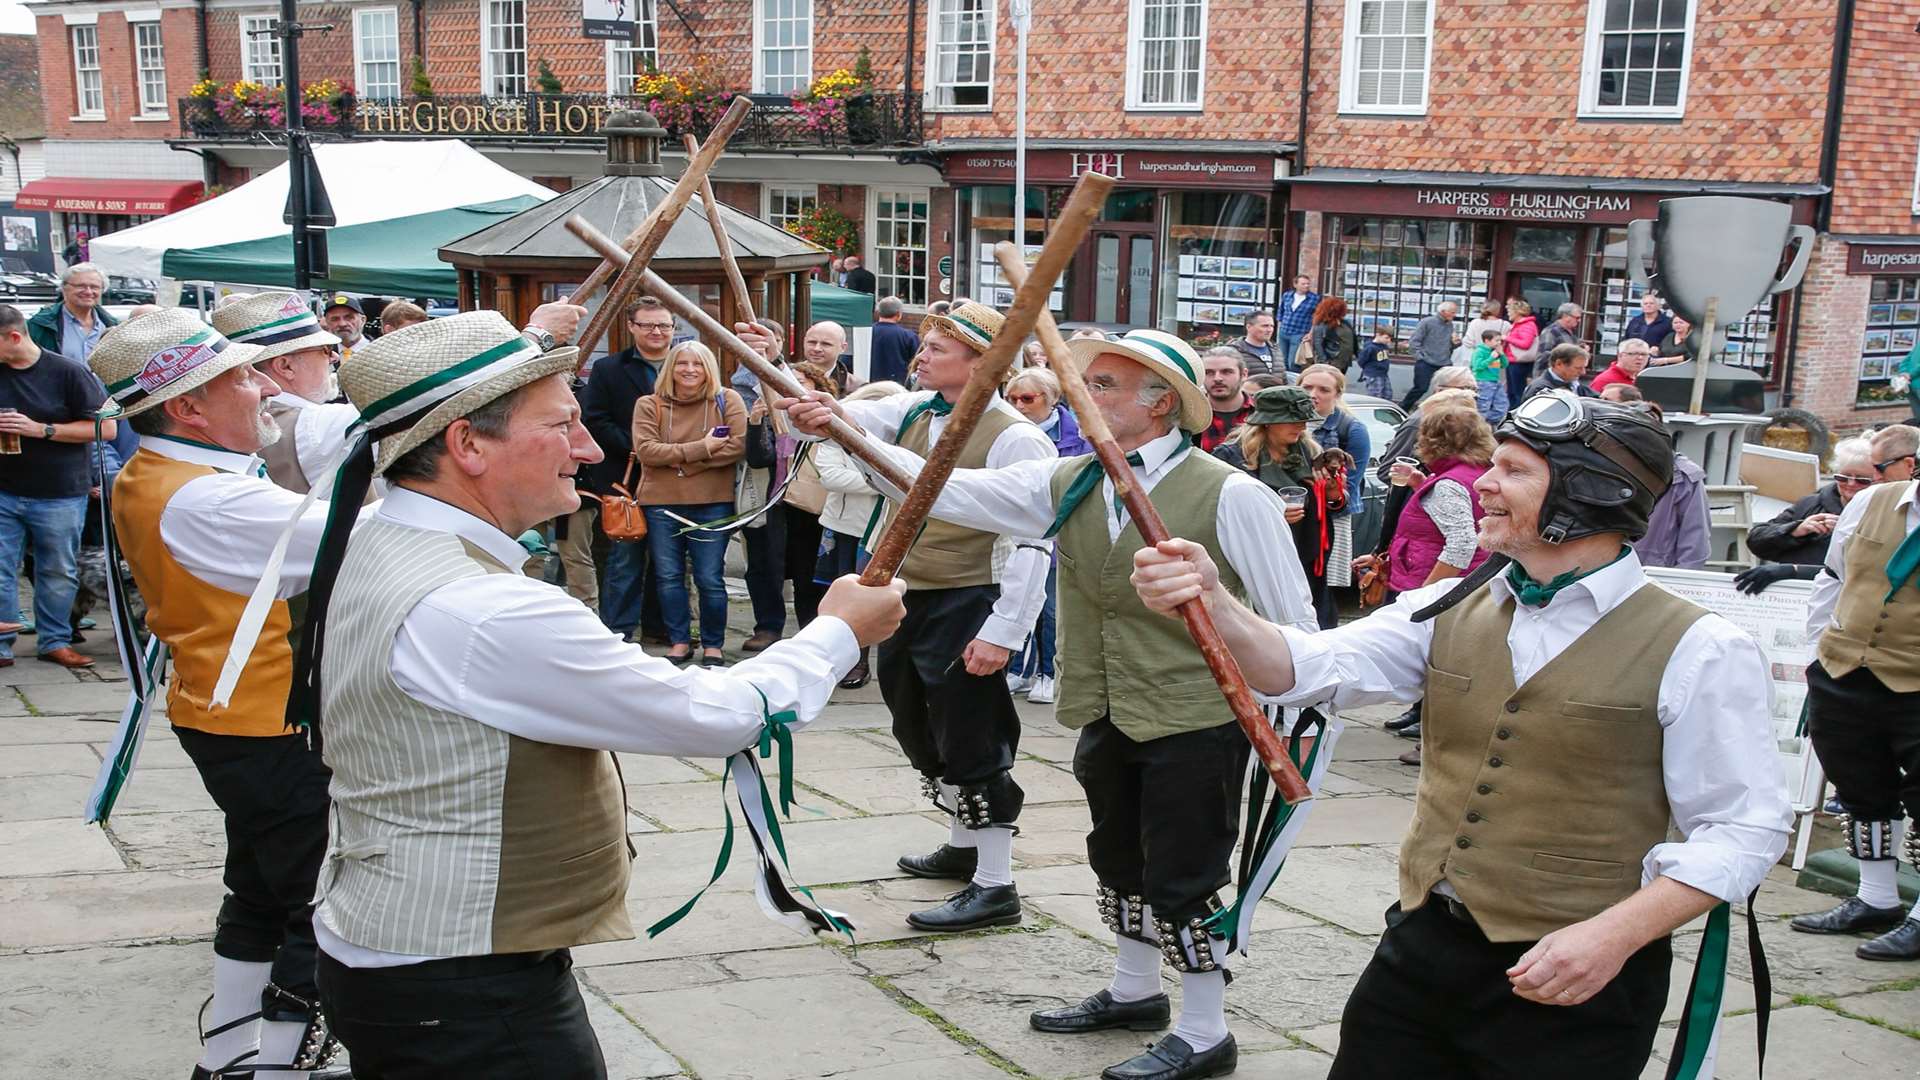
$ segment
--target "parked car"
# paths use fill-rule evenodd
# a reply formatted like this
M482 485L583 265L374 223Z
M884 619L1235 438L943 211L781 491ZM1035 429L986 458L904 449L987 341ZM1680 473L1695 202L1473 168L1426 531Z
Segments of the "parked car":
M103 298L102 303L123 305L157 304L158 283L148 279L118 276L110 276Z
M1375 465L1391 441L1395 431L1407 419L1407 414L1394 402L1368 395L1348 393L1344 398L1350 412L1366 426L1370 438L1372 459L1359 464L1363 471L1362 508L1354 518L1352 551L1357 555L1371 553L1377 544L1383 527L1384 507L1390 487L1376 478Z
M0 257L0 298L10 303L25 301L43 302L58 296L58 280L53 275L33 270L23 258L14 257Z

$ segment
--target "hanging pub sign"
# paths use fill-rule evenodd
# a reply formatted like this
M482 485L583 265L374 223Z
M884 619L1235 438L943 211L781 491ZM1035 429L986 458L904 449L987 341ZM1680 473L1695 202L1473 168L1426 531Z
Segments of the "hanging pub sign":
M589 39L621 41L631 43L636 39L636 18L635 11L639 0L583 0L584 36Z

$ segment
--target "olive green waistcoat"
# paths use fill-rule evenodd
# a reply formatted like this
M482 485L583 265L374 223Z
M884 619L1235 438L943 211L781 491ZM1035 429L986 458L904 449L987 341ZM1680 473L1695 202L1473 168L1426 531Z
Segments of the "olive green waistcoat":
M1920 691L1920 589L1909 583L1889 601L1888 562L1907 535L1905 508L1897 504L1912 482L1877 485L1858 497L1872 500L1848 542L1844 557L1845 581L1830 625L1821 635L1817 655L1827 674L1837 679L1863 666L1895 693Z
M897 574L911 591L985 585L995 583L995 546L1000 537L996 533L979 531L930 517ZM1029 423L1009 409L990 406L980 419L958 457L955 468L966 469L985 468L989 451L1001 433L1016 424ZM897 440L897 444L926 459L929 453L932 412L923 413Z
M1073 730L1110 715L1118 730L1138 742L1234 722L1234 716L1182 621L1150 611L1130 582L1134 555L1145 543L1132 519L1111 542L1102 506L1103 488L1095 487L1057 533L1059 694L1055 718ZM1236 470L1208 455L1193 449L1152 488L1152 500L1172 533L1218 554L1217 507L1222 486ZM1092 456L1086 455L1062 461L1050 483L1054 506ZM1245 593L1231 564L1216 556L1222 580L1237 597Z
M1657 697L1667 662L1681 637L1707 611L1648 583L1607 614L1576 642L1516 689L1508 640L1515 603L1485 587L1435 621L1422 722L1422 765L1414 818L1400 850L1399 885L1402 910L1417 909L1440 879L1447 879L1492 942L1530 941L1595 915L1639 889L1646 852L1666 839L1671 814L1662 771L1663 739Z

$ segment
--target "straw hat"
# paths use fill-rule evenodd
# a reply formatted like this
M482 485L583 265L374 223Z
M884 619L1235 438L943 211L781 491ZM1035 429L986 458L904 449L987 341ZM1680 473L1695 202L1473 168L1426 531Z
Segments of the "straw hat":
M945 314L927 315L920 325L920 332L923 336L928 330L937 328L961 341L978 353L985 353L1004 323L1004 316L993 308L970 301L953 306Z
M256 362L261 351L256 345L233 343L185 309L166 309L113 326L101 337L88 363L124 416L138 415L169 399L199 387L229 370Z
M399 457L441 433L454 421L542 377L575 370L578 350L569 346L543 354L505 318L495 311L476 311L454 315L403 328L357 347L338 372L342 389L362 415L362 422L379 445L374 474L382 473Z
M1175 336L1156 330L1136 329L1117 339L1085 338L1068 342L1069 353L1077 366L1083 372L1100 355L1117 354L1140 363L1165 378L1179 394L1181 405L1178 421L1179 430L1190 432L1203 431L1212 421L1212 406L1197 377L1203 363L1188 344Z
M298 351L319 347L338 348L342 340L323 329L305 299L298 293L277 291L254 294L217 308L212 315L213 327L230 341L262 347L256 363L261 363Z

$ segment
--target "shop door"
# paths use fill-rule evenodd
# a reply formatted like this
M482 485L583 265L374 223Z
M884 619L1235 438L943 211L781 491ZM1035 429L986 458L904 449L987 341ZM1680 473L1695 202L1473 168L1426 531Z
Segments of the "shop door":
M1532 307L1540 326L1544 326L1553 320L1555 311L1560 305L1573 300L1575 280L1573 273L1510 272L1507 276L1505 296L1525 299Z
M1149 327L1153 325L1154 238L1150 233L1101 229L1090 235L1088 245L1093 269L1089 283L1089 301L1083 308L1091 322L1132 327Z

